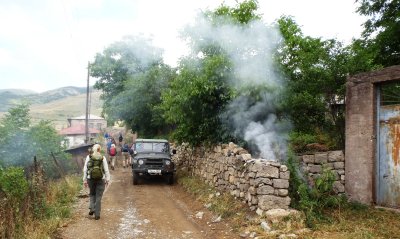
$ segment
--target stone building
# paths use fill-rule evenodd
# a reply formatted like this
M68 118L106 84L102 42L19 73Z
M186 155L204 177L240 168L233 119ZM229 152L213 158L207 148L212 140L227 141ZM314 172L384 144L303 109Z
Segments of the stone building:
M91 113L88 117L89 128L97 129L101 131L107 127L107 121L103 118L95 115L91 115ZM86 116L84 115L81 116L72 118L68 118L68 127L72 127L78 125L85 125Z
M60 130L59 134L64 136L68 141L68 148L76 147L85 143L86 137L85 125L86 119L85 115L81 116L72 118L68 118L68 127ZM101 134L103 129L107 128L107 123L105 119L98 116L93 115L89 115L88 119L89 137L89 142L93 142L96 137Z

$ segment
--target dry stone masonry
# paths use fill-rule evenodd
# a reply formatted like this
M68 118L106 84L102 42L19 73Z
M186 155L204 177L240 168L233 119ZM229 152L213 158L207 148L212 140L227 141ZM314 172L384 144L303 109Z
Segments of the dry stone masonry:
M210 185L214 186L220 191L228 192L240 200L248 204L251 209L256 211L260 216L265 211L273 209L288 209L291 200L288 193L290 173L287 166L275 161L263 159L255 159L244 149L232 143L217 146L211 149L201 148L191 148L187 144L183 144L177 147L177 153L174 157L178 167L204 179Z
M299 156L302 164L302 169L304 173L308 176L308 184L313 185L315 179L319 177L324 169L332 170L335 176L336 176L336 180L333 185L334 191L338 194L345 193L345 160L344 156L343 151L329 151L327 152L321 152Z

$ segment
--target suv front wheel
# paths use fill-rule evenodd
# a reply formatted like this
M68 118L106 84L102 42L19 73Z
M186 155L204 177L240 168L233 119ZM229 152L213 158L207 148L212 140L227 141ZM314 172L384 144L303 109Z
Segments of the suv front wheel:
M133 175L132 179L133 185L137 185L139 182L139 177L138 173L133 173Z
M167 175L167 182L170 186L171 185L174 183L174 176L172 172L171 174Z

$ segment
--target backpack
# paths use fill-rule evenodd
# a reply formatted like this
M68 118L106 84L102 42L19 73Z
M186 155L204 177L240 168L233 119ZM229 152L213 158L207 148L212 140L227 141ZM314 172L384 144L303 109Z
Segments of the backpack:
M129 152L129 146L126 144L125 144L122 149L123 152Z
M110 149L110 156L115 156L116 154L116 149L117 148L113 147L111 148Z
M90 154L90 159L88 163L88 175L90 175L90 179L93 179L98 180L103 178L104 171L103 166L103 156L101 156L98 158L91 155Z

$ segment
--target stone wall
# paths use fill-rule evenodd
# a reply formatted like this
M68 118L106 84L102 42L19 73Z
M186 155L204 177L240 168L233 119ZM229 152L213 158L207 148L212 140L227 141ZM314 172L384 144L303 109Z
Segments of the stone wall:
M290 175L287 166L275 161L260 159L253 159L249 153L244 149L232 143L217 146L211 149L201 148L192 149L186 143L176 147L177 153L174 159L178 167L204 179L210 185L214 186L220 191L228 192L233 195L238 199L248 204L251 209L256 211L260 215L265 211L272 209L288 209L291 200L288 194L289 181Z
M315 179L320 176L324 169L332 170L335 176L336 176L336 180L333 185L334 191L339 194L345 192L345 159L343 151L331 151L327 152L321 152L299 156L300 161L302 165L303 172L307 175L309 184L313 185Z

